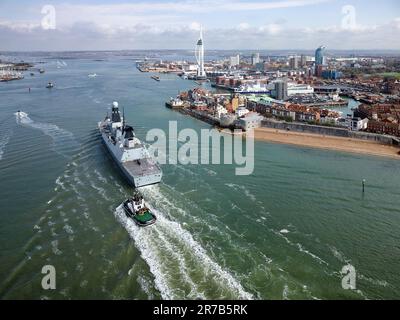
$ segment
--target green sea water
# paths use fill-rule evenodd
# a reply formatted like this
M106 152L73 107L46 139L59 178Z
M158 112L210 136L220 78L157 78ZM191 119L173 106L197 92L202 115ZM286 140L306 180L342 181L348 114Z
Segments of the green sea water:
M136 71L134 58L128 55L89 55L49 56L44 54L40 57L46 72L14 82L0 84L0 298L5 299L194 299L198 298L217 299L400 299L400 162L390 159L261 142L255 142L255 167L252 176L235 176L235 165L163 165L163 182L143 189L144 198L158 218L156 225L139 229L122 212L120 205L132 192L103 147L96 126L115 99L124 107L128 123L134 126L137 136L143 140L148 130L155 128L168 129L168 121L177 120L179 129L190 128L200 131L210 125L165 108L165 101L179 92L197 86L194 82L183 80L174 75L161 75L161 82L152 81L149 74ZM340 270L347 264L354 265L357 274L356 290L343 290ZM44 290L41 285L43 265L53 265L56 270L56 290ZM28 115L19 122L14 114L19 109ZM56 84L52 91L44 88L50 80ZM361 180L366 178L366 191L362 193ZM88 78L90 73L96 73L98 77Z

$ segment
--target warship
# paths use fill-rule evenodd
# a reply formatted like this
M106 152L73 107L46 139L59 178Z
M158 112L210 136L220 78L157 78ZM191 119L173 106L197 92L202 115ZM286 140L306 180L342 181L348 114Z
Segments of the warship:
M118 102L113 102L112 107L111 118L107 115L105 119L97 124L100 131L102 139L107 149L127 180L133 187L138 188L145 186L160 183L162 176L162 171L160 167L150 155L144 144L135 136L134 129L130 126L125 124L125 117L119 112Z

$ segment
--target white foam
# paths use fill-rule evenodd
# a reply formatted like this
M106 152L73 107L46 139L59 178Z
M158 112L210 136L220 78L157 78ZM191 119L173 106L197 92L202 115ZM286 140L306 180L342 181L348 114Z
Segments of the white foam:
M88 282L87 280L83 280L80 284L80 287L83 288L87 286Z
M53 240L51 243L53 253L56 255L60 255L63 253L61 252L63 251L59 250L58 245L58 240Z
M200 296L206 298L203 293L198 291L198 286L191 278L186 265L189 261L186 259L197 261L197 266L204 266L204 273L214 279L218 279L218 284L232 291L232 296L242 299L253 299L252 295L244 290L240 283L227 271L222 269L216 262L212 260L198 242L194 240L191 234L183 228L176 222L166 219L163 214L150 206L150 208L157 216L157 220L156 224L148 228L138 228L133 221L127 218L122 207L120 205L115 211L116 217L126 229L135 241L135 244L141 253L142 257L149 266L151 272L155 278L155 285L160 292L163 299L186 298L179 295L183 292L178 288L172 288L168 280L165 269L170 261L161 255L166 249L169 253L174 252L174 258L178 264L179 273L186 283L190 285L192 290L190 297L195 298ZM186 258L189 253L191 258ZM173 242L168 240L173 238Z
M151 285L150 281L143 277L144 276L139 275L137 279L137 281L139 284L142 290L147 294L148 298L148 299L153 300L154 298L153 294L151 292Z
M358 272L357 276L359 279L367 281L374 285L382 286L385 287L386 287L390 284L385 280L373 279L363 275L359 273Z
M210 169L205 168L204 170L206 171L209 176L216 176L217 174L218 173Z
M244 192L244 194L254 202L257 200L255 196L244 186L230 183L226 183L225 185L233 189L238 189Z
M287 284L285 284L283 290L282 294L282 298L285 300L288 300L289 289Z
M63 228L66 232L66 233L70 234L74 234L74 232L71 226L67 224L66 225L65 224Z
M96 190L99 194L100 195L105 199L110 202L111 198L107 197L105 189L101 187L96 186L92 181L90 184L92 188Z
M7 144L8 144L11 133L12 132L7 132L6 135L0 138L0 161L2 158L4 153L4 149Z
M326 261L322 259L313 253L304 248L301 243L294 243L285 236L284 233L279 232L272 230L271 231L283 238L289 245L297 247L299 251L306 254L310 256L320 263L321 264L329 265Z
M58 177L55 182L61 189L66 190L66 189L63 182L61 182L61 177Z

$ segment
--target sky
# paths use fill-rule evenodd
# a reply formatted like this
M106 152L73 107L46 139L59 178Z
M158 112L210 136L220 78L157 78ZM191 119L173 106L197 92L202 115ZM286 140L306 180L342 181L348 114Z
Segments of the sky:
M321 45L331 49L344 50L380 49L389 50L400 50L400 1L396 0L193 0L119 0L115 1L105 0L58 0L54 1L31 0L0 0L0 51L15 51L114 50L156 49L194 49L201 28L203 29L205 49L239 50L252 49L256 50L313 49Z

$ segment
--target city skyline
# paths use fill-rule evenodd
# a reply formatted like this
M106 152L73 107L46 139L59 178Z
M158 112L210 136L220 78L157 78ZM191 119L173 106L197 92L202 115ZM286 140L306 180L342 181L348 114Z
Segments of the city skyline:
M55 51L84 50L186 49L193 50L201 25L204 32L204 50L242 50L250 48L256 50L286 50L314 49L323 44L331 50L399 50L400 22L400 4L393 0L377 1L307 0L263 1L256 0L216 1L180 1L162 0L145 2L141 1L126 1L117 3L101 0L88 0L83 3L75 1L52 1L51 6L44 2L23 1L24 7L7 0L0 3L0 51L27 51L32 50Z

